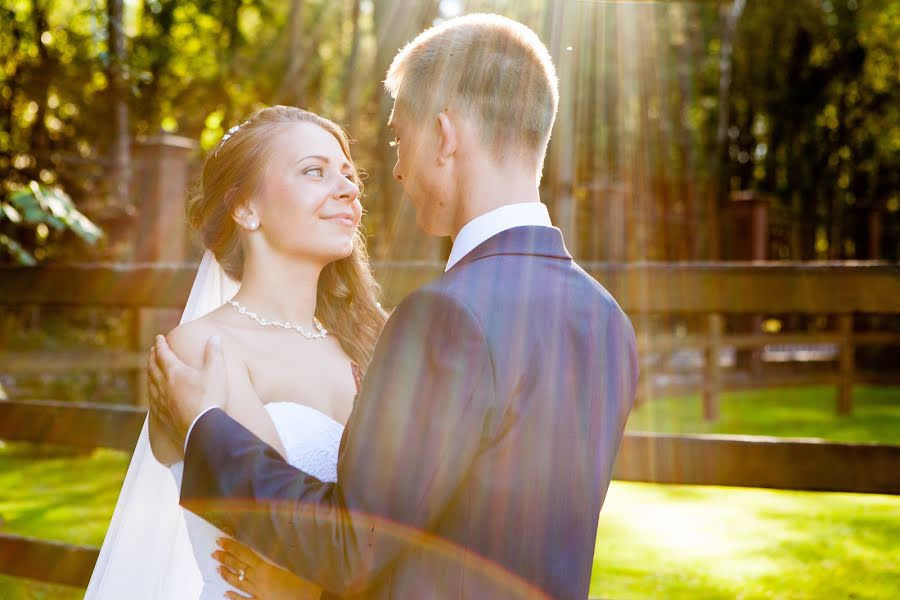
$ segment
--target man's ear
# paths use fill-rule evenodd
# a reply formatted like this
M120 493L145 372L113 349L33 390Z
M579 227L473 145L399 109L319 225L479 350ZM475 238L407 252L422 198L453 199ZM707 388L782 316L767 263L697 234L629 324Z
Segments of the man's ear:
M457 149L459 141L459 128L446 109L438 114L437 118L439 142L437 161L439 165L444 165L455 153Z

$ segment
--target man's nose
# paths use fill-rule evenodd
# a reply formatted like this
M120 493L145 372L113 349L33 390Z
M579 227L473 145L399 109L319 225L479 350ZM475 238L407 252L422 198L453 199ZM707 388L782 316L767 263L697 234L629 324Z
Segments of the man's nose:
M393 176L398 182L402 182L403 178L400 172L399 167L399 161L400 160L396 161L392 171Z

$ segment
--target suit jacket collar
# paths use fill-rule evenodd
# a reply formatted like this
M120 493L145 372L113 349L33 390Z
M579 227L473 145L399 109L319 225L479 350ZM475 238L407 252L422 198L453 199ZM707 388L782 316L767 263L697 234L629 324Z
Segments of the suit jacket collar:
M561 232L557 227L535 226L522 226L505 230L495 235L477 246L449 269L448 274L474 261L491 256L504 255L523 255L540 256L565 260L573 260L565 245Z

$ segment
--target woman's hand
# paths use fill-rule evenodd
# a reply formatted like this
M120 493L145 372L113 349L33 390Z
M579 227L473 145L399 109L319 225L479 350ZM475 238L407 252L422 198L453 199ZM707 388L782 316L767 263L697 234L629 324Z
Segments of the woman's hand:
M299 578L291 572L274 565L248 547L232 539L218 538L217 543L220 549L213 553L212 557L221 564L219 571L224 580L247 596L243 596L231 591L226 593L231 600L244 600L248 596L260 600L292 600L319 599L322 591L320 587Z

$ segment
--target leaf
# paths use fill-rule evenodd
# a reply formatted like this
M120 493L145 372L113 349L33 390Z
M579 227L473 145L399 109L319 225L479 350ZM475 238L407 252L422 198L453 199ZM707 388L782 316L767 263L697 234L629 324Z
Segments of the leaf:
M17 213L21 213L26 224L35 225L43 224L52 228L57 231L69 230L86 242L92 245L103 236L103 231L77 209L69 196L59 188L45 187L32 180L27 187L19 189L9 195L9 204Z
M71 219L68 223L70 229L83 240L92 245L104 236L103 231L81 213L77 211L73 211Z
M0 210L11 222L16 223L22 223L22 215L17 211L15 207L8 203L4 202L5 203L0 203Z
M36 259L29 253L17 242L4 234L0 234L0 248L2 248L15 258L18 263L25 266L33 266L37 265Z

